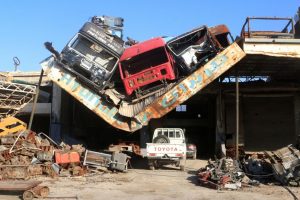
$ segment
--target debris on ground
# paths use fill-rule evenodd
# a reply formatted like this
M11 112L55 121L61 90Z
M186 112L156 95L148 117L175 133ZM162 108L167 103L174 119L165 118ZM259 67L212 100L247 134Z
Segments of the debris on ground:
M203 186L215 189L228 189L235 190L247 185L258 185L261 183L274 182L278 181L282 186L300 186L300 151L292 145L290 145L274 151L266 151L261 154L254 153L251 155L246 157L244 151L244 156L239 160L235 160L231 158L224 158L214 161L209 160L207 166L199 169L197 174L200 185Z
M300 151L293 146L289 145L290 146L284 147L275 151L267 151L265 152L266 156L270 161L270 163L272 167L274 175L274 178L284 185L296 186L300 186Z
M198 172L198 179L201 186L203 186L215 189L227 189L236 190L242 187L242 184L243 180L246 176L242 170L239 166L239 162L230 158L222 158L222 159L214 161L209 160L207 166L203 168L200 168Z
M0 138L0 180L13 179L27 179L35 176L44 175L52 177L61 176L81 176L87 173L90 167L89 163L84 163L83 160L84 154L86 157L88 151L81 145L70 145L62 143L60 144L55 143L53 140L43 133L36 134L34 131L23 131L15 135L7 135ZM106 154L110 156L108 162L111 164L104 166L110 170L126 171L128 159L127 154L117 153L112 155Z
M23 192L22 196L23 200L31 200L34 198L47 198L47 197L49 193L49 188L46 186L41 186L42 181L27 181L15 180L13 181L0 181L0 191L21 191Z

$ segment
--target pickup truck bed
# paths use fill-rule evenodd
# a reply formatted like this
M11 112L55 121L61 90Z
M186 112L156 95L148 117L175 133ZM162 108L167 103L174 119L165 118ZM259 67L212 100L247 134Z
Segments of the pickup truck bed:
M186 145L184 144L176 144L158 143L147 143L147 155L148 159L155 158L166 158L164 159L173 158L179 158L184 157L186 150Z
M181 170L184 170L186 151L186 145L185 143L179 144L159 143L147 143L147 150L146 148L149 167L149 168L153 170L153 169L158 168L163 165L170 164L177 165L175 166L180 167Z

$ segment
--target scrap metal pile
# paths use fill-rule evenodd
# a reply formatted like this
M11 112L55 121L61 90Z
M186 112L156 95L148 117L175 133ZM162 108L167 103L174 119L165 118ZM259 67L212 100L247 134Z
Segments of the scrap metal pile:
M210 161L209 160L207 166L203 168L200 168L198 172L198 179L201 186L203 186L216 189L238 189L242 186L242 182L245 176L244 172L241 169L237 160L234 160L230 158L223 158L214 162Z
M300 186L300 150L291 145L274 151L267 151L263 153L258 157L258 155L254 154L248 157L241 158L241 160L235 160L231 158L223 158L213 162L209 160L208 164L205 168L200 168L197 175L200 185L203 186L216 189L238 189L245 185L257 185L263 182L278 182L282 185L296 186Z
M10 134L0 138L0 180L11 179L26 179L34 176L45 175L52 177L59 176L78 176L83 175L93 169L97 169L98 166L106 167L111 170L125 171L127 168L128 157L124 154L118 153L112 155L108 154L103 154L97 157L93 160L93 157L89 156L90 151L86 150L82 145L73 145L71 146L63 143L59 144L55 143L53 140L43 133L36 134L35 132L29 131L23 131L15 135ZM101 162L101 158L103 160L105 157L105 162ZM91 164L90 159L94 161L95 162Z

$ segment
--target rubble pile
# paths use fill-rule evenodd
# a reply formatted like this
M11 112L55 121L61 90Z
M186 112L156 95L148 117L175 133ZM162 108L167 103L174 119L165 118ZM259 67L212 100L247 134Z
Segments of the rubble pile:
M0 169L1 179L25 179L39 175L47 175L53 177L57 176L61 173L65 173L66 170L71 175L83 175L86 171L86 167L82 166L79 159L85 150L81 145L76 145L70 146L63 143L59 145L42 133L37 134L32 131L23 131L18 136L14 135L9 135L0 138Z
M63 143L59 144L55 143L53 140L43 133L36 134L34 131L24 131L16 135L8 135L0 138L0 180L11 179L27 179L34 176L43 175L52 177L59 176L80 176L87 173L91 167L96 168L98 166L91 165L85 160L87 160L86 156L88 151L81 145L73 145L71 146ZM117 155L123 159L125 167L120 167L120 164L116 158L107 160L105 165L101 166L111 169L115 169L121 171L127 170L127 161L128 157L121 153ZM109 158L116 156L109 155Z
M200 168L198 172L198 179L201 186L203 186L215 189L237 189L241 188L244 177L246 177L244 173L239 166L238 160L234 160L230 158L224 158L220 159L213 162L209 159L208 164L205 168Z
M245 185L257 185L261 183L273 182L277 182L282 185L294 186L299 187L300 185L300 151L292 145L290 145L274 151L266 151L260 154L245 155L244 151L241 160L235 160L231 158L224 158L214 161L209 160L207 166L199 169L197 174L200 185L203 186L216 189L238 189Z
M290 146L284 147L275 151L267 151L265 152L267 159L267 160L270 164L273 170L274 176L274 178L284 185L296 186L300 186L300 151L292 145L288 145Z

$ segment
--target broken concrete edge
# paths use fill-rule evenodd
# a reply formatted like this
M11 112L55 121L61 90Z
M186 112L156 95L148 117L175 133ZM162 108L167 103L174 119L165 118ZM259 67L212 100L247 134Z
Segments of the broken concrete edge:
M49 78L51 80L74 97L108 123L117 128L129 132L133 132L138 130L147 125L151 119L160 118L172 110L178 105L182 103L194 95L229 69L241 60L246 55L240 47L236 43L232 43L231 45L206 64L187 77L176 86L147 107L133 118L129 118L122 116L118 113L118 108L106 101L107 100L86 86L81 84L74 75L63 69L57 64L53 57L49 57L40 63L45 72Z
M246 54L256 54L269 56L280 57L296 58L300 58L300 39L278 39L258 38L246 38L242 43L243 50L244 50Z

